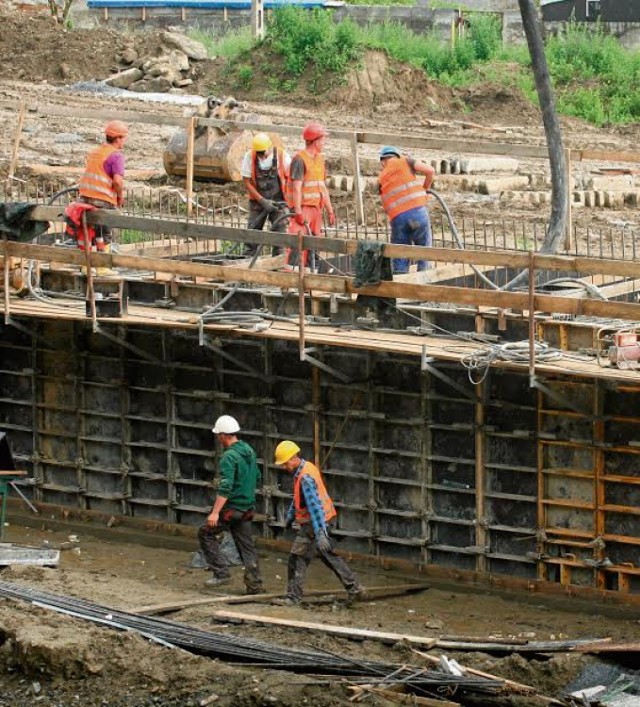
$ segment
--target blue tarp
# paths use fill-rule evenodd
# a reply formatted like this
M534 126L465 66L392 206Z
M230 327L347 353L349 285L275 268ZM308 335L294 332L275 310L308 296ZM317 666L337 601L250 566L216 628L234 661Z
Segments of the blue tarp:
M165 8L175 7L180 8L207 9L251 10L251 0L87 0L89 9L106 8L118 9L133 8L150 8L154 7ZM322 0L264 0L264 9L272 9L284 5L294 5L308 8L323 7L327 4ZM331 3L334 7L336 3Z

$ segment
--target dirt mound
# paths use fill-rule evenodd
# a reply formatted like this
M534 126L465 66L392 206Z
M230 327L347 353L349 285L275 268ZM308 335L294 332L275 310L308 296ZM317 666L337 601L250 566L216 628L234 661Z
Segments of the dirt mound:
M333 91L331 98L336 104L366 110L373 109L376 113L394 112L399 109L404 112L441 115L450 111L458 102L453 91L430 81L423 70L395 61L382 52L376 51L367 51L361 66L350 73L346 84Z
M0 9L0 78L59 84L67 84L83 80L103 79L123 67L118 63L123 51L135 44L137 50L142 54L150 53L159 43L157 32L126 35L107 28L87 29L66 29L61 27L46 13L30 13L12 12Z
M520 90L507 88L489 83L481 83L460 92L460 98L471 114L479 114L487 124L508 125L541 125L541 116L538 107L527 99Z

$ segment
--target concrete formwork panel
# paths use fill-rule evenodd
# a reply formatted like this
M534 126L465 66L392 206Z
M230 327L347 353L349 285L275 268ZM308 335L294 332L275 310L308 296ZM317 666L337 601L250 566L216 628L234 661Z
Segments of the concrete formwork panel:
M491 369L480 385L472 385L464 368L436 361L439 376L421 370L419 358L351 349L322 349L313 354L351 382L301 362L297 342L220 336L200 346L197 334L103 325L105 336L80 322L30 321L31 335L10 326L0 326L0 419L21 466L31 472L35 483L23 487L36 501L172 523L199 524L209 509L219 452L210 431L213 421L222 412L236 416L260 460L264 487L259 496L260 533L268 539L280 533L292 491L291 478L273 466L274 448L281 439L294 438L307 457L320 463L339 512L337 534L344 549L426 565L630 592L640 590L640 522L637 510L640 499L640 385L615 388L603 382L557 377L543 381L553 394L530 388L527 373ZM440 310L426 317L453 331L474 331L475 315ZM261 306L257 293L241 293L242 306ZM518 323L513 323L506 336L518 336ZM497 319L486 319L484 330L497 326Z

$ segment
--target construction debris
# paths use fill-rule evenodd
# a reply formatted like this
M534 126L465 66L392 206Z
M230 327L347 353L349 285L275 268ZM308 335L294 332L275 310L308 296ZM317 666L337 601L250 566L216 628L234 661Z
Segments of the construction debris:
M15 545L10 543L0 543L0 566L25 565L55 567L58 565L60 557L60 550L54 549L35 548Z

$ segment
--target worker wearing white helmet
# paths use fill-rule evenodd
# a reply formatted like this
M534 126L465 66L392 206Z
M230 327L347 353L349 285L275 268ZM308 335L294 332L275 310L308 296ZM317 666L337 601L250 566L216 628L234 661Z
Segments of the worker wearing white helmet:
M236 419L229 415L223 415L216 420L213 430L224 450L219 461L220 480L217 495L210 513L197 534L203 556L213 576L206 581L207 586L220 586L231 582L229 565L221 549L221 538L224 531L229 531L235 543L245 568L244 579L247 594L263 593L263 589L257 554L252 536L251 525L256 502L256 488L261 484L261 473L257 463L256 453L248 443L237 438L241 428Z
M288 564L288 574L287 597L273 602L282 605L294 605L300 603L303 593L303 585L308 565L317 552L325 565L335 574L347 591L349 602L365 598L365 590L355 574L344 560L334 552L331 536L331 528L337 514L334 504L328 493L321 473L317 467L300 456L301 448L292 440L284 440L275 448L275 464L294 476L293 499L286 518L286 528L291 527L295 521L300 526L291 549Z
M291 162L289 154L282 148L274 145L270 136L265 133L256 133L252 140L252 149L246 152L241 167L241 174L249 199L249 211L247 228L262 231L268 219L274 232L287 232L288 220L282 216L286 213L284 192ZM256 248L255 244L245 244L245 255L254 255ZM271 255L278 255L282 249L274 247Z

